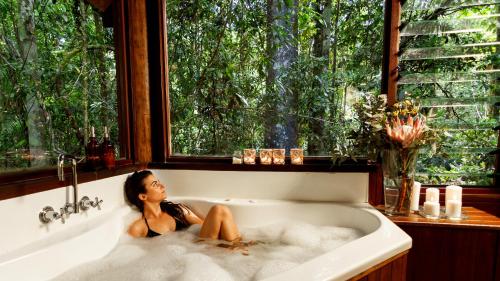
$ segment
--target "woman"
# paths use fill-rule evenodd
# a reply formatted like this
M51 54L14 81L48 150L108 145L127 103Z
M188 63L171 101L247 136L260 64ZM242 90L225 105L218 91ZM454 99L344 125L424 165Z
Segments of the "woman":
M171 231L176 231L186 228L192 224L202 224L199 236L200 238L221 239L232 242L238 242L242 239L230 211L227 207L219 205L213 206L204 219L199 217L185 205L164 201L166 198L166 187L148 170L143 170L135 172L127 178L124 186L126 197L129 203L137 207L142 214L142 217L133 222L128 229L128 233L134 237L153 237L161 235Z

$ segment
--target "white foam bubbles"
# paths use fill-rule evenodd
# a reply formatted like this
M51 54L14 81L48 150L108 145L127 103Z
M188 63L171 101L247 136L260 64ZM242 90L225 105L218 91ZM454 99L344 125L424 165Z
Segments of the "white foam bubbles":
M282 221L282 222L257 228L245 228L240 230L245 240L258 240L263 242L249 247L248 257L237 250L230 250L216 246L217 241L209 242L196 242L200 227L192 226L186 231L175 232L153 238L132 238L124 235L115 249L103 259L83 265L67 272L55 279L61 281L75 280L116 281L130 280L139 281L174 280L192 281L197 280L258 280L272 276L298 266L302 263L362 236L361 232L355 229L330 226L318 226L296 221Z
M279 273L284 272L293 268L299 265L299 263L292 262L284 260L272 260L265 262L260 269L254 276L254 280L259 280L270 277Z

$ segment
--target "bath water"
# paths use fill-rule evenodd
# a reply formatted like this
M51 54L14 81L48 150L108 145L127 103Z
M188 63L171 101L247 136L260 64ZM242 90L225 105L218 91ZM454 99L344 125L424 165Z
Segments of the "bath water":
M201 226L195 224L185 231L174 232L153 238L132 238L125 234L121 238L119 243L112 252L102 259L81 265L64 273L54 280L61 281L77 280L86 281L122 281L126 280L143 281L172 280L190 281L195 280L206 281L245 280L258 280L269 277L293 268L313 258L363 236L361 231L350 228L327 226L317 226L295 221L284 221L274 224L256 228L240 228L244 240L253 240L263 242L248 247L248 255L244 255L245 251L237 250L231 250L217 246L215 242L195 242Z

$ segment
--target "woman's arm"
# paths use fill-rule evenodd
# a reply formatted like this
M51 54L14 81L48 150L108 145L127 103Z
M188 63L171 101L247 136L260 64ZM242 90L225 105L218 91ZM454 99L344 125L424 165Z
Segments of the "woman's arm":
M188 223L193 224L201 224L203 223L203 219L202 219L193 212L190 208L186 206L182 206L183 212L184 210L184 215Z

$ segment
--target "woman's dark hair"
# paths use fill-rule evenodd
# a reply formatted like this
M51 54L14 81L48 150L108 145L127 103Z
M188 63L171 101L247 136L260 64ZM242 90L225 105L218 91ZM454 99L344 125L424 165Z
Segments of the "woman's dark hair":
M144 210L144 202L138 198L140 193L147 193L143 182L145 178L152 174L152 172L148 170L140 170L142 171L137 171L132 174L128 176L124 184L124 190L126 199L128 203L134 205L142 214ZM180 227L191 225L187 222L183 208L190 212L191 212L190 208L182 204L178 204L168 201L164 201L160 203L160 207L162 211L167 213L173 217L177 221L181 223ZM180 229L178 224L177 229Z

